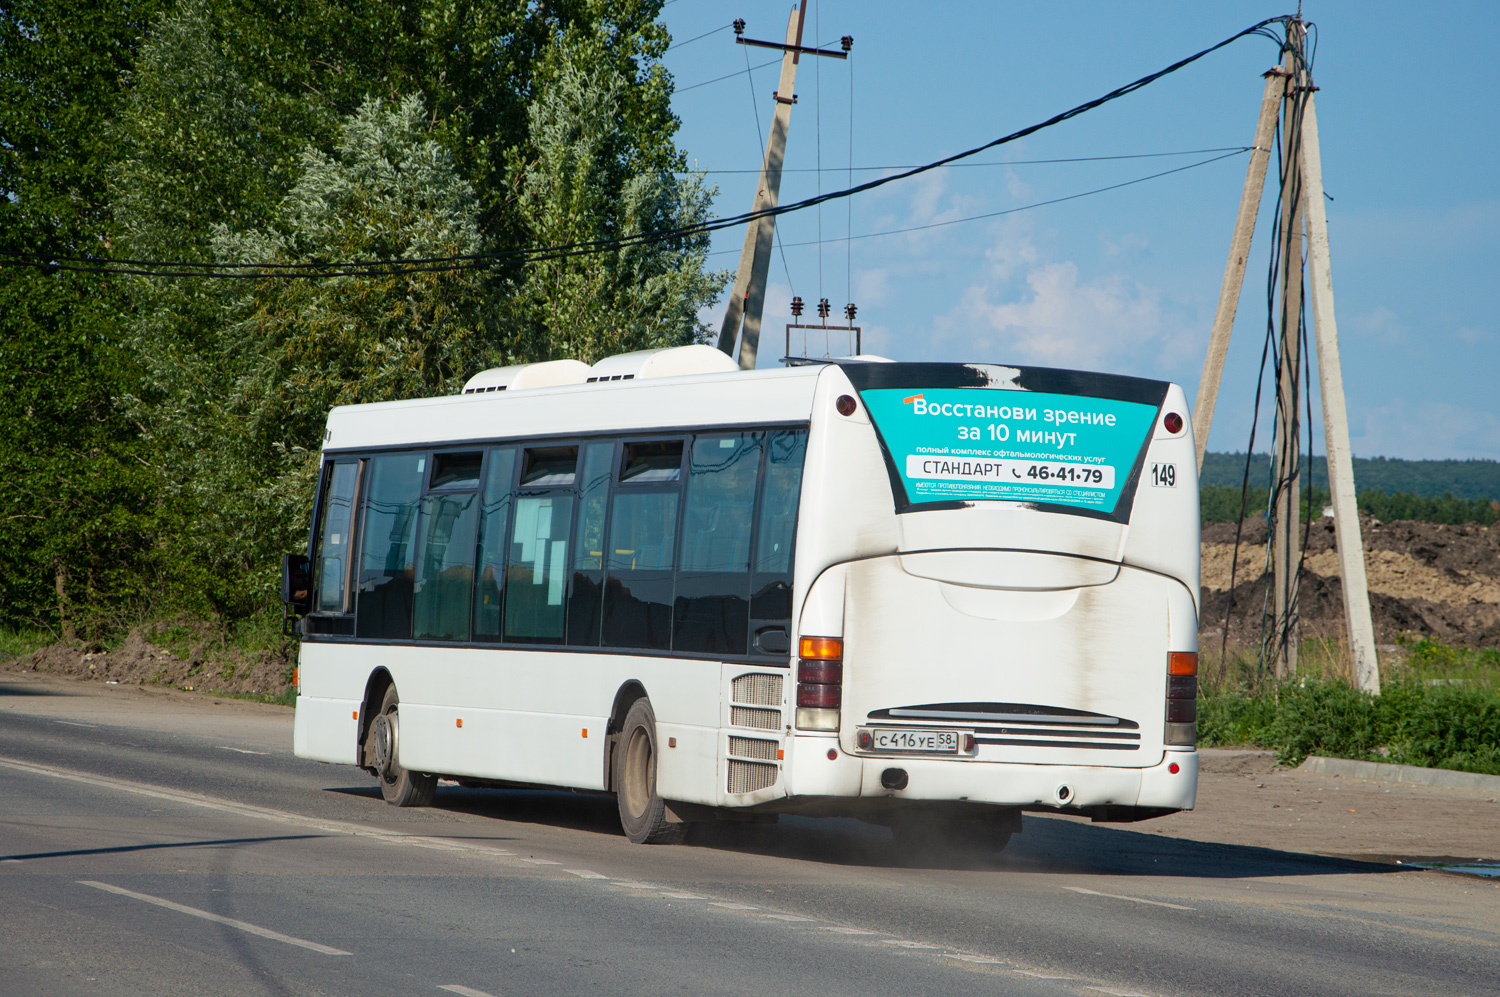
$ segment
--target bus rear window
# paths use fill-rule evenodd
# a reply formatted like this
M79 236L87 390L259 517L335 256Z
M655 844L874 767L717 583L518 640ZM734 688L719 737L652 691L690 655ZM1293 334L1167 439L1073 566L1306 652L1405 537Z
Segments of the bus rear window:
M1133 494L1139 461L1150 438L1158 405L1116 398L974 387L909 388L892 387L868 389L860 393L884 444L893 480L901 482L908 505L978 501L1023 502L1066 512L1077 511L1113 517L1122 497Z

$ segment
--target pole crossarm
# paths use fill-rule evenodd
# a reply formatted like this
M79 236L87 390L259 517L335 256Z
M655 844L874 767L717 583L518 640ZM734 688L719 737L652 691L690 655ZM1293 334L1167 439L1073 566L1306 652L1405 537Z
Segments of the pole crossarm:
M793 53L848 59L848 52L802 46L798 44L791 44L736 37L736 44L783 50Z

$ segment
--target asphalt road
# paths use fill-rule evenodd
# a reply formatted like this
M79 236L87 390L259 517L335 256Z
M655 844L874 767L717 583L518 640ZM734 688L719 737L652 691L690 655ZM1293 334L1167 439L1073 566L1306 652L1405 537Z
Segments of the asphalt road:
M963 855L921 864L900 853L886 830L851 821L784 819L779 825L707 825L681 846L632 847L618 831L612 799L584 795L440 787L435 808L403 811L386 806L365 774L293 758L288 711L84 692L0 678L0 994L373 994L700 994L929 995L1500 994L1500 886L1487 880L1167 837L1027 815L1025 829L1000 856Z

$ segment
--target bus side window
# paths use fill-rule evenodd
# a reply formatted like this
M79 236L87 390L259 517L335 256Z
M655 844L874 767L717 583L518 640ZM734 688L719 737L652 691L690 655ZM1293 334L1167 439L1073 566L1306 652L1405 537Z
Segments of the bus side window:
M424 455L398 454L372 457L360 539L360 551L355 630L358 638L410 638L412 632L413 554L417 513L427 459Z
M749 616L751 535L755 499L762 458L763 434L740 434L696 437L692 446L679 557L673 624L672 650L737 655L746 654Z
M353 522L353 508L359 465L357 461L330 462L325 474L322 514L315 546L317 562L315 613L344 614L349 612L349 552L351 544L350 532Z
M516 451L512 447L494 448L489 452L484 484L478 547L478 561L474 599L474 633L477 638L499 639L501 632L501 605L505 567L506 536L512 499Z
M619 481L612 494L606 553L606 569L601 642L606 647L665 649L671 648L676 542L681 489L682 440L626 443L621 448Z
M753 635L780 628L789 638L792 609L792 559L807 434L805 430L786 430L767 433L765 473L758 511L750 613L750 628Z
M419 543L415 571L413 636L417 639L469 640L471 631L471 612L482 452L434 453L429 492L422 500Z
M560 644L565 640L566 592L569 565L568 552L574 502L578 447L529 448L523 452L519 491L515 503L506 572L504 608L504 638L508 641Z
M598 646L600 641L606 514L615 446L613 442L586 444L583 449L581 488L569 600L567 644L577 646Z

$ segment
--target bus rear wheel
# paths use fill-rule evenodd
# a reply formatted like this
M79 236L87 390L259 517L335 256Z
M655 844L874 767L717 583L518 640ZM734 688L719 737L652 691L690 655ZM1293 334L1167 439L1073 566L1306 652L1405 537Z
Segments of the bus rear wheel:
M374 769L383 797L387 803L400 807L414 807L427 806L433 802L437 780L435 775L412 772L402 768L399 762L399 700L396 689L393 685L386 688L380 711L371 723L366 741L366 758Z
M648 700L642 698L633 703L627 712L619 739L615 763L614 780L621 826L630 842L641 844L676 843L685 837L686 824L668 822L665 802L657 792L656 778L658 750L655 715Z

